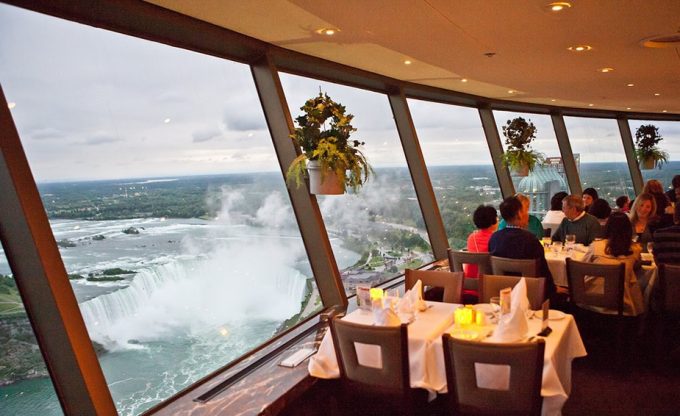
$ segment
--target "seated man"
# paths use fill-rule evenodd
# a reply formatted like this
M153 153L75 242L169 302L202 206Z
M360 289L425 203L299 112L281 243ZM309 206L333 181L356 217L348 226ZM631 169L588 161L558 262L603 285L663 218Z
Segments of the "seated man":
M514 196L522 203L523 208L525 212L528 217L527 225L525 227L528 231L535 235L537 239L541 240L544 236L544 231L543 226L541 222L538 218L533 215L529 214L531 200L523 194L519 193ZM498 225L498 230L505 229L507 225L506 220L502 219Z
M680 265L680 210L676 204L673 220L674 218L674 225L656 230L653 234L653 253L656 265L664 263L674 265Z
M506 228L498 231L493 234L490 239L488 245L489 252L493 256L517 259L540 259L540 264L539 271L540 277L546 277L546 296L552 298L555 292L555 286L545 258L543 247L535 235L525 229L528 224L528 212L524 210L522 204L518 198L514 197L508 197L500 205L500 209L501 215L507 224Z
M593 240L601 234L601 226L597 218L585 212L582 198L576 195L572 195L565 197L562 203L562 207L565 217L558 228L554 233L552 237L552 241L565 241L565 235L574 234L576 239L576 243L590 245Z

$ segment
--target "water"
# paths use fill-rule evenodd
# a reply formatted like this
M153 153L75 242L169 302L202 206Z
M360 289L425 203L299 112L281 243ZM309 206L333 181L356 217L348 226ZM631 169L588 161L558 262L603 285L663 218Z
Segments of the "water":
M110 282L90 282L84 279L71 281L91 338L109 351L100 357L100 362L119 413L125 415L138 414L272 337L283 321L299 312L305 292L306 280L311 274L299 232L283 228L251 226L224 221L149 218L138 220L99 221L57 220L51 222L57 241L69 240L77 246L60 249L68 272L85 276L107 269L118 268L137 272L120 281ZM0 414L61 414L49 379L31 379L0 388ZM333 239L334 249L341 268L357 262L359 255L341 248L341 240ZM136 235L122 233L127 227L135 227L141 232ZM2 263L0 273L9 273L7 263ZM103 240L92 239L101 235Z

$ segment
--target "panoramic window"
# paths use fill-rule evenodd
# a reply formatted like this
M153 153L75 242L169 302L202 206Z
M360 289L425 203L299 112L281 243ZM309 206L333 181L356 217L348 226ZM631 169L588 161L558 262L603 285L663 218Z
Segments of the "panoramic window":
M4 251L0 249L0 415L39 414L62 415L62 410L36 340L6 258Z
M346 106L346 112L355 116L351 123L357 130L351 134L351 139L366 143L360 148L376 173L358 192L339 195L316 195L332 245L335 257L341 272L345 289L348 294L353 294L357 284L377 284L402 273L405 268L415 268L433 260L430 244L405 158L388 101L386 96L362 90L282 73L281 79L293 119L302 114L300 107L309 99L318 96L320 91L327 93L334 101Z
M555 193L563 191L568 193L568 183L551 118L547 115L520 113L501 111L494 111L494 115L503 147L507 155L511 175L516 192L526 195L530 200L530 213L541 219L550 208L550 200ZM525 119L528 127L533 124L535 129L534 136L526 146L522 143L508 144L508 138L504 134L503 127L508 127L508 123L519 118ZM515 151L524 146L523 150L533 150L538 158L535 163L533 170L521 172L521 169L513 168L512 163L515 159L521 162L521 158L514 157Z
M642 163L640 166L644 181L651 179L656 179L660 181L666 190L670 189L673 176L680 174L680 122L662 121L651 121L631 120L629 123L634 144L635 143L636 131L642 126L647 126L651 125L657 128L658 135L663 138L654 146L667 153L667 162L661 164L646 170Z
M248 351L322 307L248 66L5 6L0 6L0 78L74 291L118 411L122 414L138 414ZM12 414L33 414L29 408L19 408Z
M565 124L568 132L573 154L578 168L583 189L590 188L596 189L599 197L605 199L613 208L617 197L622 196L634 197L634 190L618 126L617 121L612 119L601 119L574 117L564 117Z
M496 175L477 109L409 99L408 103L440 211L446 230L450 248L461 249L466 246L467 236L476 229L472 219L472 214L479 205L492 205L497 208L502 198Z

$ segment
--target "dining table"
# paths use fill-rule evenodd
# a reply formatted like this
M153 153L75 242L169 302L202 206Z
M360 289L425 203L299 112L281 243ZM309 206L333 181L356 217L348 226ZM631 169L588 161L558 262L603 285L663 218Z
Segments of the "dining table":
M426 310L416 314L415 320L408 325L408 345L410 381L411 388L422 388L428 391L432 400L438 394L447 392L447 386L442 336L446 332L455 334L454 311L462 305L428 301ZM587 353L574 319L572 315L556 312L549 322L552 332L545 338L545 349L542 378L541 394L543 398L542 415L559 415L571 391L571 363L574 358L586 356ZM318 351L309 361L308 368L310 375L325 379L339 378L340 374L331 336L327 331L320 344ZM355 344L360 365L380 366L380 349L377 345ZM368 325L374 325L373 314L369 311L358 309L341 318L351 322ZM536 337L541 330L542 320L532 316L528 321L529 331L525 341ZM490 374L477 374L480 379L489 378ZM485 333L491 334L494 326L490 325ZM490 338L486 337L479 342L491 342Z
M592 252L586 247L578 244L575 248L568 250L564 248L560 250L555 251L550 247L545 248L545 258L554 282L556 286L568 286L568 282L566 262L567 257L577 261L587 262L592 256Z

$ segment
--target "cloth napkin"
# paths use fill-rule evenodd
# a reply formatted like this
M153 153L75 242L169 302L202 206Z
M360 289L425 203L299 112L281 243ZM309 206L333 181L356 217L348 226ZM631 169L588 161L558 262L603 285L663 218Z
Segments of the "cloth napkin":
M397 326L401 325L401 320L397 314L389 307L384 307L376 306L373 310L373 316L375 325L382 326Z
M422 297L422 281L419 279L411 289L405 292L403 297L402 297L397 305L398 312L407 314L412 313L416 311L423 311L427 309L427 305Z
M509 313L501 317L498 326L494 331L491 340L497 342L514 342L523 339L528 334L528 322L526 314L529 309L529 303L527 293L526 281L523 277L514 288L511 293L511 309Z

